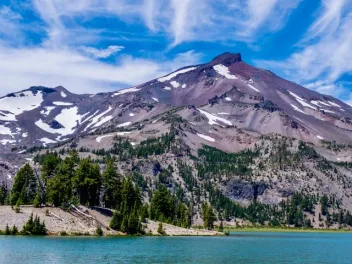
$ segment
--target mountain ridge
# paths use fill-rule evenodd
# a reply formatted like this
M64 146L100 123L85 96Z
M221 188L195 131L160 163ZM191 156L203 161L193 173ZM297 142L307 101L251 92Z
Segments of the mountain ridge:
M322 224L321 218L311 212L320 210L319 197L328 197L331 215L338 209L352 210L352 108L336 99L310 90L243 62L240 53L226 53L218 56L208 63L184 67L166 75L136 86L114 92L78 95L70 92L63 87L51 88L37 86L0 98L0 185L11 186L16 173L27 162L41 175L43 160L55 157L62 161L74 150L83 161L97 163L102 171L108 160L113 159L119 175L129 176L141 188L143 199L148 200L160 181L174 194L181 188L185 200L194 203L194 220L198 219L202 201L208 202L220 213L226 206L230 219L247 206L253 206L265 215L265 205L275 212L275 206L280 206L292 199L306 197L315 202L305 214L316 226ZM329 221L327 215L323 220Z

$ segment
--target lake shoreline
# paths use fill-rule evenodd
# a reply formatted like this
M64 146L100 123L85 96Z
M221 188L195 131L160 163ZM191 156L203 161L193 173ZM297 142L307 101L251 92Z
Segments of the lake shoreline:
M53 207L45 207L37 208L30 206L22 206L19 213L11 208L11 206L0 206L0 230L4 232L7 224L9 228L16 226L19 230L25 225L31 215L40 217L40 220L45 222L45 224L47 231L47 236L56 236L60 237L67 236L77 237L82 236L100 236L97 232L98 225L100 227L104 236L118 237L131 236L119 231L114 230L109 227L111 219L112 218L97 211L84 206L78 206L79 210L73 211L72 212ZM194 228L185 228L165 223L162 223L164 234L158 234L159 221L147 220L147 223L142 223L145 234L140 235L143 236L224 236L224 233L213 230L209 230Z
M237 233L244 232L259 232L257 233L264 232L273 232L292 233L352 233L352 229L318 229L298 228L287 228L279 227L281 228L265 227L224 227L224 231L225 231L233 233L239 232Z

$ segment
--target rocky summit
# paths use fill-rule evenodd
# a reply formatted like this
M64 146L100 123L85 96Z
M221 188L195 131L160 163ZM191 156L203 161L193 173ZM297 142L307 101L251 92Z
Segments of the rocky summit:
M284 79L267 70L256 68L244 62L239 53L224 53L205 64L187 66L167 75L136 86L114 92L94 94L74 94L60 86L55 88L35 87L0 97L0 184L10 187L17 170L28 162L37 167L39 157L49 150L57 153L63 157L72 149L76 149L81 157L90 157L104 168L107 157L114 157L120 174L136 176L132 179L142 187L145 199L157 180L163 182L175 193L179 188L185 197L197 204L204 200L208 201L219 211L224 210L224 205L216 205L211 201L215 196L247 207L255 201L265 205L278 205L297 194L328 198L331 213L352 208L352 107L331 96L321 94ZM306 213L317 227L321 223L317 214ZM314 206L320 213L322 205L318 202Z

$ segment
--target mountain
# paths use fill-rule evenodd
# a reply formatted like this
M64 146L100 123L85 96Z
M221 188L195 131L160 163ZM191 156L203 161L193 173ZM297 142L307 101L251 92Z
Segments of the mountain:
M217 190L226 197L247 205L254 200L269 204L276 204L298 192L328 196L343 208L352 209L352 165L352 120L352 108L338 99L309 90L299 85L281 78L269 71L253 67L243 62L240 54L225 53L216 57L209 63L184 67L172 73L137 86L109 93L79 95L71 93L61 86L54 88L34 87L0 98L0 180L10 185L18 168L49 147L63 155L71 148L77 149L82 157L90 156L104 165L106 155L118 157L120 174L133 174L137 167L145 182L151 181L165 169L171 166L173 171L165 181L171 189L181 184L186 195L191 196L194 185L203 186L208 193ZM134 150L123 145L125 139ZM209 180L213 189L208 189Z
M72 137L94 131L98 128L111 124L119 126L127 126L132 123L151 118L173 107L194 106L183 112L184 117L190 121L196 118L213 119L212 115L220 117L224 121L217 121L223 125L232 126L259 134L277 133L309 142L317 143L321 140L335 141L341 143L352 143L352 108L344 103L330 96L323 95L283 79L268 71L253 67L243 62L240 54L225 53L215 58L207 64L185 67L170 74L135 87L111 93L102 93L94 95L80 95L72 94L62 87L51 88L35 87L0 98L0 138L2 151L10 149L15 146L31 146L56 143Z

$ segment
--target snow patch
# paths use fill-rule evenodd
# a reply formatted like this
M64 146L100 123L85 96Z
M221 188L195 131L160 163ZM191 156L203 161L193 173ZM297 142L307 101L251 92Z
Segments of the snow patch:
M303 123L303 122L305 122L300 119L294 116L294 118Z
M62 109L61 113L55 117L55 120L60 123L63 127L64 128L55 129L51 128L48 124L44 123L41 119L35 122L35 126L36 125L43 130L49 133L54 134L59 134L63 136L69 135L74 133L78 124L79 124L84 116L85 115L79 115L78 112L78 107L74 107L70 108Z
M296 106L292 104L291 105L295 111L297 111L307 115L307 113L306 113L300 109Z
M133 88L129 88L121 90L120 90L114 93L112 96L113 97L123 94L127 93L136 92L140 90L141 90L141 88L131 87Z
M324 112L336 114L336 112L330 110L324 109L320 109L320 111L324 111Z
M0 120L5 121L17 121L16 116L21 114L26 111L30 111L35 109L39 107L43 101L43 96L41 91L39 91L35 94L31 91L27 91L23 92L17 93L12 96L7 96L0 99Z
M184 84L180 87L185 88L186 88L186 86L188 85Z
M228 68L228 67L225 66L221 64L219 64L214 66L213 65L214 70L219 74L227 78L228 79L239 79L236 76L231 74Z
M118 129L120 127L124 127L128 126L133 122L128 121L130 122L127 122L117 125Z
M43 142L43 145L46 146L46 144L50 144L55 143L57 142L48 138L44 137L44 138L39 139L39 141Z
M105 136L100 136L96 138L96 142L100 143L102 139L109 137L112 137L114 135L103 135Z
M325 105L326 106L331 107L331 105L323 101L316 100L312 100L309 102L319 107L321 107L321 105Z
M153 100L157 102L159 102L159 100L157 98L153 97L152 98Z
M324 138L318 135L316 137L319 139L323 140Z
M164 90L171 90L171 88L169 87L164 87Z
M122 132L117 132L118 137L119 136L123 136L127 134L130 134L132 132L126 131Z
M48 106L43 108L45 109L43 111L42 109L40 113L45 116L49 116L51 111L55 109L57 107L53 106Z
M230 113L224 112L221 112L217 114L221 115L230 115Z
M203 134L197 133L198 136L206 140L211 142L215 142L215 139L209 136Z
M26 132L22 134L23 139L24 138L28 137L28 132Z
M227 101L231 101L233 100L229 97L226 97L225 100Z
M248 84L246 85L257 92L261 92L260 91L250 84Z
M60 106L69 106L73 105L73 103L65 102L60 102L56 101L52 103L55 105Z
M175 88L177 88L181 85L176 81L171 81L170 84Z
M67 96L62 90L61 93L60 93L63 98L66 98Z
M16 143L16 140L12 140L4 139L2 140L0 140L0 143L3 145L7 145L8 143L12 144L10 143Z
M328 101L331 105L336 107L341 108L341 106L331 101Z
M93 127L96 128L106 123L112 119L114 117L111 115L104 117L99 120Z
M291 95L294 97L295 97L295 98L302 106L312 108L310 109L316 110L316 108L308 103L307 103L305 99L302 98L296 94L290 91L288 91L290 94Z
M213 125L220 125L215 121L219 121L228 125L232 125L232 123L230 121L220 117L218 117L203 110L199 109L198 109L200 112L201 113L207 117L209 121L208 120L208 124Z
M129 113L130 118L131 117L135 116L135 114L133 113Z
M104 117L105 115L113 109L110 105L109 108L107 110L96 116L94 115L98 112L95 112L91 117L86 119L84 122L88 121L92 121L86 126L87 127L83 130L86 131L91 127L96 127L101 125L111 120L112 118L112 116Z
M7 126L0 125L0 134L2 135L6 135L13 136L13 133L12 133L10 128L6 127Z
M180 74L182 74L196 69L198 67L192 67L188 68L182 69L181 70L174 72L166 76L159 78L158 81L161 82L169 81L173 78Z

